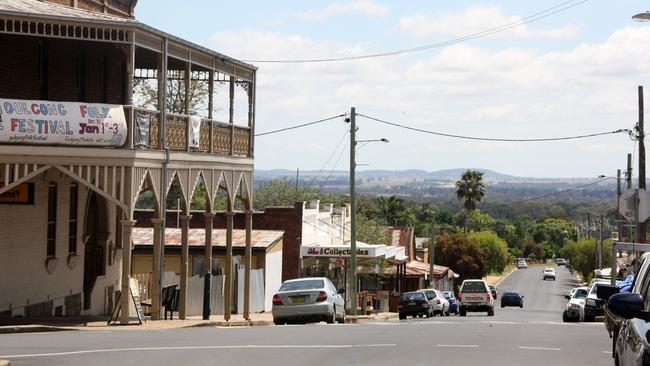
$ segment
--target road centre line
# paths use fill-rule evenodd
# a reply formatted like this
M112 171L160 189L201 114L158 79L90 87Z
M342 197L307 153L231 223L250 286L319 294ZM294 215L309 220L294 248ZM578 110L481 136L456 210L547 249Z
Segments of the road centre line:
M555 348L539 347L521 346L517 347L520 349L531 350L539 350L558 351L562 351L562 349L560 348Z
M470 345L464 344L466 345L460 344L455 344L457 345L449 344L437 344L436 347L440 347L459 348L477 348L480 346L476 345Z
M0 355L0 358L12 359L13 358L43 357L62 356L84 354L119 352L144 351L186 350L217 349L280 349L295 349L318 348L355 348L378 347L396 347L396 344L345 344L343 345L237 345L223 346L219 345L207 346L180 346L158 347L142 347L126 348L104 349L86 350L46 353L34 354Z

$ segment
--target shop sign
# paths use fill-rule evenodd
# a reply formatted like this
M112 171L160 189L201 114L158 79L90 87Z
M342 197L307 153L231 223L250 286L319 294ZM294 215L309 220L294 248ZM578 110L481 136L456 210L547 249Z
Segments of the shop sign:
M34 204L34 183L23 183L5 192L0 194L0 204L20 204L27 205ZM4 183L0 181L0 188L4 187Z
M329 257L349 257L353 251L348 247L335 247L320 246L316 247L302 247L302 256ZM356 248L356 255L362 257L375 257L376 253L375 248Z
M0 99L0 143L21 144L67 145L76 146L102 146L122 147L126 141L128 131L124 110L121 105L33 100Z

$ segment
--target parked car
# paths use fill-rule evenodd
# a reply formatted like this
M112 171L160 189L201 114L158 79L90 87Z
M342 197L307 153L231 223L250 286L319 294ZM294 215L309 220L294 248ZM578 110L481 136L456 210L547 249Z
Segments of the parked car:
M404 319L408 316L416 317L431 316L433 312L431 305L427 298L427 295L422 291L415 291L402 294L398 305L399 319Z
M290 280L283 282L278 291L273 297L272 302L272 312L274 323L278 325L293 322L324 321L331 324L337 321L341 323L345 323L345 305L343 297L341 295L345 290L337 290L330 280L324 277L314 277Z
M488 316L494 316L494 300L490 292L489 286L486 281L475 279L473 280L464 280L461 286L461 289L458 298L460 300L459 309L460 316L465 316L467 312L487 312Z
M598 299L597 294L597 289L599 284L609 285L611 280L600 279L596 279L596 281L592 281L591 287L589 287L589 292L586 299L584 307L584 314L583 321L591 322L595 320L595 317L604 315L604 300Z
M553 280L554 282L556 279L556 273L554 269L549 267L548 267L544 269L543 274L543 280L545 280L548 278Z
M643 262L635 276L635 280L630 293L620 293L612 295L608 301L608 311L617 316L624 319L618 332L614 348L615 365L650 365L650 340L648 336L650 332L650 320L648 316L650 309L650 259L650 253L645 253L641 258Z
M489 286L489 287L491 291L492 297L493 295L494 300L497 300L497 290L496 286L492 285Z
M444 296L439 290L431 289L424 289L420 291L425 293L429 302L431 306L431 311L430 316L441 315L449 316L450 312L448 299L447 301Z
M522 259L518 261L517 266L518 269L526 269L528 266L526 261Z
M459 305L458 307L459 302L455 295L452 291L445 291L443 294L448 301L449 303L449 312L454 314L457 315L459 311Z
M520 293L512 291L510 292L504 292L501 298L501 307L503 308L507 306L518 306L523 309L523 300L524 296L519 294Z
M558 266L565 265L566 265L566 260L562 258L558 258L557 257L556 262Z
M563 322L578 321L582 321L584 317L584 306L588 293L588 287L579 287L571 290L571 295L564 296L569 300L563 313Z

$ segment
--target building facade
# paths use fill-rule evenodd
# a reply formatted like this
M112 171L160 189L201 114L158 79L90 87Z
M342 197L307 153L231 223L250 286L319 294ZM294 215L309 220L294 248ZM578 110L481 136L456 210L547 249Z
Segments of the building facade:
M0 2L0 48L9 52L0 52L0 218L0 277L8 280L0 281L0 318L63 315L105 315L120 303L122 324L129 323L130 296L119 296L128 292L135 204L144 191L152 197L155 213L152 222L155 232L162 233L167 193L172 185L178 189L182 207L181 314L183 318L188 272L187 232L190 219L190 203L199 181L207 191L204 216L214 217L214 198L219 191L225 192L227 207L224 228L227 232L226 257L232 260L232 239L234 204L239 199L245 208L246 234L245 265L251 269L252 185L254 141L255 67L142 24L133 17L134 0L8 0ZM218 120L214 115L214 87L226 87L225 116ZM193 108L191 89L199 83L207 89L205 106ZM161 235L155 235L153 276L161 276ZM150 99L145 109L135 90L146 83ZM152 286L153 318L159 317L159 289ZM232 272L226 271L226 293L232 293ZM176 89L182 103L174 103L170 95ZM206 230L205 243L211 243L211 230Z

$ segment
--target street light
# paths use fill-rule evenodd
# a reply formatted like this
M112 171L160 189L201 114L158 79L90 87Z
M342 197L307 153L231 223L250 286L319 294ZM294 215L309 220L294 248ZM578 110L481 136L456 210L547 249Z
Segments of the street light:
M351 309L351 315L356 315L357 305L357 281L356 270L357 266L356 255L356 200L355 185L356 153L356 143L363 142L367 143L372 142L381 142L388 143L388 139L384 138L371 140L356 140L356 109L352 106L350 116L344 120L350 123L350 204L351 214L350 237L350 247L351 251L350 258L350 297L352 304Z

